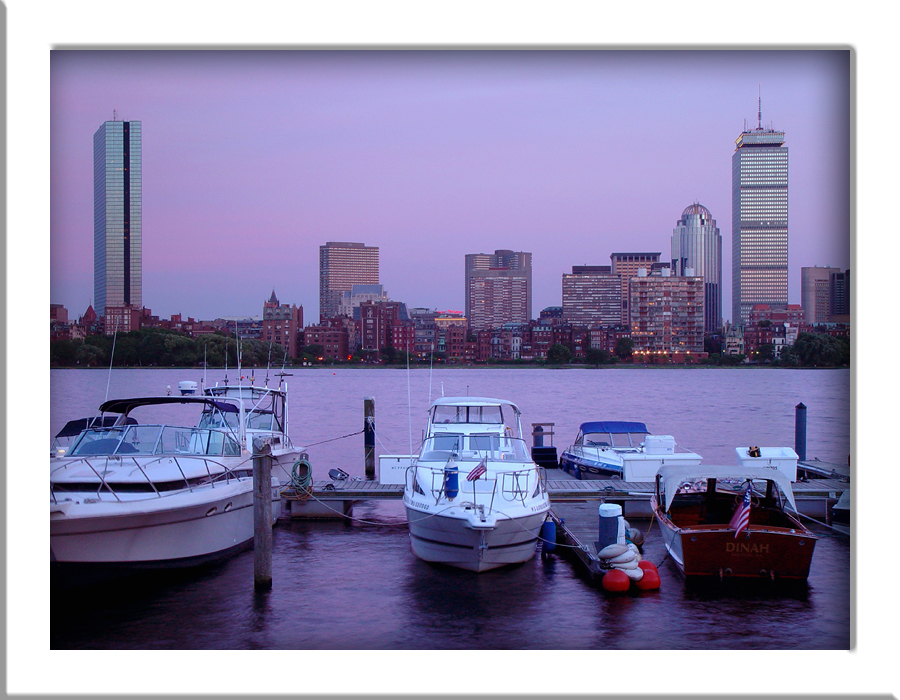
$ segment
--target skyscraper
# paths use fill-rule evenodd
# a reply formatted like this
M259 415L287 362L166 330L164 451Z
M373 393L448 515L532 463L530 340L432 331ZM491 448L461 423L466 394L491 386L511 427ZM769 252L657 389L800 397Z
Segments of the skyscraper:
M612 274L610 266L573 266L571 274L562 274L562 301L563 317L566 322L584 325L621 325L622 303L621 299L622 287L620 276Z
M657 252L650 253L611 253L611 274L619 275L621 282L621 325L630 325L630 312L629 308L630 298L629 285L632 278L637 276L639 270L644 269L649 273L659 261L661 253Z
M498 327L506 323L528 323L531 319L532 272L532 253L497 250L492 254L469 254L465 255L466 315L470 330L482 330Z
M139 310L142 306L142 198L141 194L142 158L141 121L120 121L115 119L103 123L93 136L94 163L94 307L100 315L107 315L107 308L118 309L117 317L130 317L122 312L127 307Z
M721 306L722 302L722 242L719 230L708 209L698 203L694 203L684 210L674 229L672 240L672 263L673 273L677 276L693 276L702 277L704 282L704 333L709 334L718 332L722 324Z
M379 248L366 246L362 243L336 242L329 242L320 247L320 266L319 297L320 302L319 321L339 315L344 292L349 292L354 285L379 285Z
M804 313L804 320L811 325L828 322L830 315L829 311L831 292L831 273L840 271L838 269L827 266L823 267L801 267L801 303Z
M745 129L736 140L736 148L732 158L732 323L743 326L748 322L750 310L757 304L767 304L773 307L785 307L788 302L788 153L783 132L761 127L761 102L757 128L752 130Z

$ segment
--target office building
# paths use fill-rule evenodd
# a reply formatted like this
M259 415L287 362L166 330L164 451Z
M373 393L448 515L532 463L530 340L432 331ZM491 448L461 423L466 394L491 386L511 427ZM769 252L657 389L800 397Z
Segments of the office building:
M342 293L342 298L338 314L359 320L359 305L367 301L375 301L384 302L389 301L388 295L381 284L353 284L350 291L346 291Z
M134 310L142 309L142 152L141 121L120 121L115 114L114 119L103 123L93 136L94 190L94 307L100 315L106 317L107 332L133 330Z
M563 319L566 323L581 325L621 325L622 286L620 277L611 273L611 266L574 266L571 274L562 274L562 297Z
M651 275L642 270L630 282L631 335L634 352L650 354L690 353L698 354L704 352L704 316L703 312L704 282L701 277L672 276L669 269L662 269L658 275Z
M742 326L748 322L750 310L757 304L767 304L773 307L785 307L788 302L788 153L783 132L762 127L760 106L758 128L750 130L745 129L735 141L736 146L732 159L732 322Z
M850 277L850 270L843 271L835 270L830 274L830 288L829 309L831 322L849 322L849 318L844 319L838 317L849 317L851 308Z
M804 312L806 322L812 325L828 322L830 314L829 310L831 291L831 274L838 269L827 266L823 267L801 267L801 306Z
M672 240L672 273L677 276L696 276L704 279L704 330L706 334L714 334L720 331L722 324L722 239L718 228L708 209L697 202L685 208L674 230Z
M807 324L812 325L845 321L850 312L850 270L845 271L829 266L819 267L801 267L801 303Z
M352 290L353 285L379 285L379 248L366 246L362 243L336 242L329 242L320 246L319 321L339 315L344 293Z
M627 326L630 322L629 302L630 304L629 285L630 280L638 275L639 270L645 270L649 273L659 261L661 253L656 252L652 253L611 253L611 273L620 277L622 306L621 313L621 323Z
M531 319L532 272L532 253L496 250L494 254L466 254L465 259L466 308L465 315L468 320L470 330L476 331L499 327L507 323L528 323Z

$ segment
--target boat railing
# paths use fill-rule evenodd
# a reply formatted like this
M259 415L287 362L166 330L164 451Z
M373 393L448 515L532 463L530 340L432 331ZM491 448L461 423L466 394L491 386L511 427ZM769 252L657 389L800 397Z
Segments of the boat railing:
M105 490L119 502L123 502L114 488L105 478L110 466L123 467L130 461L140 472L156 496L163 497L164 493L159 490L146 469L166 459L174 462L188 491L193 492L196 487L208 485L215 489L216 483L229 482L240 478L234 469L206 456L198 455L165 455L156 457L142 464L137 457L127 457L115 455L106 455L97 457L73 459L51 471L51 476L58 471L81 465L88 467L98 479L97 492L98 499ZM187 460L193 463L202 462L206 475L190 478L186 474L180 460ZM53 503L59 503L51 481L51 499ZM99 470L93 462L101 462L103 468Z
M437 505L443 499L450 500L450 492L455 491L452 499L470 497L475 502L489 498L489 508L492 509L497 495L505 502L517 501L524 505L526 499L538 489L545 489L546 474L542 475L539 469L532 464L520 469L495 472L491 478L485 475L471 481L466 478L466 472L448 470L449 460L446 466L432 467L417 464L411 467L413 483L418 484L418 472L426 472L430 482L429 490ZM451 486L453 473L457 475L456 486Z

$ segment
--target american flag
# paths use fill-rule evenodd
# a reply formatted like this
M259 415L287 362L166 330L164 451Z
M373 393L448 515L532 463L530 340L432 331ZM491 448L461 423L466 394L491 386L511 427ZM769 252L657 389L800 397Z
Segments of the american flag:
M742 502L738 505L728 525L735 530L735 538L748 526L750 517L751 501L751 486L748 482Z
M472 481L476 480L486 473L486 463L484 458L476 467L472 469L466 477L468 481Z

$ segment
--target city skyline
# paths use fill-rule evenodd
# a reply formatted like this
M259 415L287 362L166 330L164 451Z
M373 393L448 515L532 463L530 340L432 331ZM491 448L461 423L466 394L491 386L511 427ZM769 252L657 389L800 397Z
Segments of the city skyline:
M381 250L381 281L394 298L416 307L463 309L465 289L458 272L465 255L475 250L513 249L533 252L533 313L561 303L560 277L576 265L603 265L614 251L668 250L673 224L687 205L700 200L719 222L730 220L731 161L735 137L746 125L756 126L757 98L761 91L763 121L787 132L791 149L789 302L800 302L800 268L817 265L850 268L849 51L652 51L154 52L52 51L51 59L51 300L80 315L92 300L84 231L90 216L90 133L117 108L121 118L144 123L144 304L162 317L181 312L199 318L255 314L274 286L288 303L318 308L317 248L329 240L363 241ZM225 289L215 283L232 265L242 282ZM723 272L723 309L731 309L730 264ZM692 91L705 99L683 103L682 96ZM658 138L683 132L692 138Z

